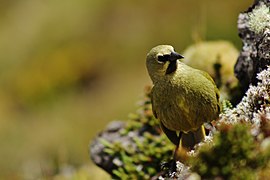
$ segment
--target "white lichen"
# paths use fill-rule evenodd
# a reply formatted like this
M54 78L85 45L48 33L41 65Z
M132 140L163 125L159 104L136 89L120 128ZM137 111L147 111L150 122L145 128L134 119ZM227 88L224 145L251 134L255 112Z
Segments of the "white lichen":
M245 121L253 124L258 127L260 125L261 117L262 115L269 116L270 116L270 67L267 68L267 69L261 72L257 75L257 77L259 81L256 87L251 85L240 103L234 108L230 110L228 110L224 113L220 115L221 120L219 121L232 124L236 123L240 121Z
M267 28L270 28L270 14L269 7L268 7L262 2L254 8L249 14L249 22L248 24L250 29L256 33L257 34L258 34L264 31L266 27Z
M190 167L184 164L179 161L177 161L176 164L176 172L175 172L171 175L170 179L176 179L181 180L186 179L189 174L190 176L191 171L190 173Z

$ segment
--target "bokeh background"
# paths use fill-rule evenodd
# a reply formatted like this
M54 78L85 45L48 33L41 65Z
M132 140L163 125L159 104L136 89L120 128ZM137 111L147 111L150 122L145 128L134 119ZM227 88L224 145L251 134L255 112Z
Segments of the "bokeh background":
M63 179L74 178L80 179L88 177L92 179L109 178L90 162L88 150L89 142L111 121L116 119L125 120L128 114L136 110L136 103L143 93L143 88L151 83L145 68L145 56L152 47L159 44L172 44L178 52L182 52L188 45L200 40L229 40L240 50L242 41L238 38L236 25L238 14L252 4L252 0L239 1L231 0L224 1L198 0L183 0L175 1L153 0L146 1L94 0L68 0L62 1L48 0L0 1L0 105L0 179L31 179L48 178Z

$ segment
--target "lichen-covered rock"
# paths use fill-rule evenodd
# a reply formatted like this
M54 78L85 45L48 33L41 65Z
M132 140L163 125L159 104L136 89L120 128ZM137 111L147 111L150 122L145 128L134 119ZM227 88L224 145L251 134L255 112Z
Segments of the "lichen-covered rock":
M124 122L120 121L113 121L107 126L106 131L103 132L98 135L96 139L93 140L90 146L90 153L92 161L98 166L100 167L110 174L112 174L112 171L117 168L116 164L114 162L114 158L104 151L104 150L106 146L106 142L110 143L112 143L116 141L128 142L128 137L121 137L119 132L124 128L125 124ZM105 143L104 141L105 139L106 141Z
M244 121L259 125L260 123L261 118L261 114L265 114L266 116L270 116L270 67L269 67L265 70L264 70L257 75L257 77L259 81L256 87L251 85L242 100L235 108L226 110L225 113L224 113L220 115L221 119L220 121L224 121L226 123L236 123L240 121Z
M145 179L156 178L163 173L161 169L161 163L165 161L169 161L172 157L174 146L162 132L159 126L158 120L154 118L152 112L150 98L149 99L150 88L147 88L146 95L140 106L138 112L130 115L128 121L124 122L115 121L109 124L106 129L97 136L92 142L90 146L90 156L94 163L110 174L113 178L122 179Z
M246 12L240 13L238 20L238 26L239 36L242 40L243 46L234 69L236 77L238 78L243 88L243 93L247 90L250 84L256 85L257 83L256 75L263 70L267 68L267 65L270 65L270 11L269 13L270 1L268 0L261 0L259 1L255 1L254 5L249 8Z

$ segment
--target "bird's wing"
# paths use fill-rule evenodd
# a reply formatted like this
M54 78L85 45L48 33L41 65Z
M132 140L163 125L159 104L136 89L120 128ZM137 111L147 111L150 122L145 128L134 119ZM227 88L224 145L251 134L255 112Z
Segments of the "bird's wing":
M201 74L209 80L211 81L214 86L215 89L214 90L216 94L216 98L218 103L218 108L220 112L220 110L219 100L220 96L219 89L217 87L214 81L211 76L207 73L203 71L199 70L200 74Z
M177 146L179 145L180 139L181 137L177 135L176 131L169 130L169 129L165 127L163 123L160 121L160 124L163 131L172 143L176 145Z
M152 105L152 111L155 118L158 118L157 115L154 104L153 97L153 87L150 93L150 97Z
M168 130L170 129L166 128L162 122L161 120L160 123L161 128L166 135L172 143L178 146L179 144L179 140L180 140L178 136L177 135L176 131ZM152 90L150 94L152 106L152 110L154 117L158 119L158 118L155 108L153 98L153 87Z
M200 74L201 74L209 80L211 81L215 88L215 92L217 96L217 100L219 100L220 95L219 92L218 88L217 88L215 83L211 76L207 73L203 71L200 71L199 69Z

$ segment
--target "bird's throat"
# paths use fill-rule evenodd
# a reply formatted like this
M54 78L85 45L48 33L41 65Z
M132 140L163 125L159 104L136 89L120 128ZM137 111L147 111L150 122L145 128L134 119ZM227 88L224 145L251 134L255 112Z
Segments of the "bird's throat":
M177 60L173 61L171 61L168 66L166 72L166 74L170 74L176 71L177 67Z

